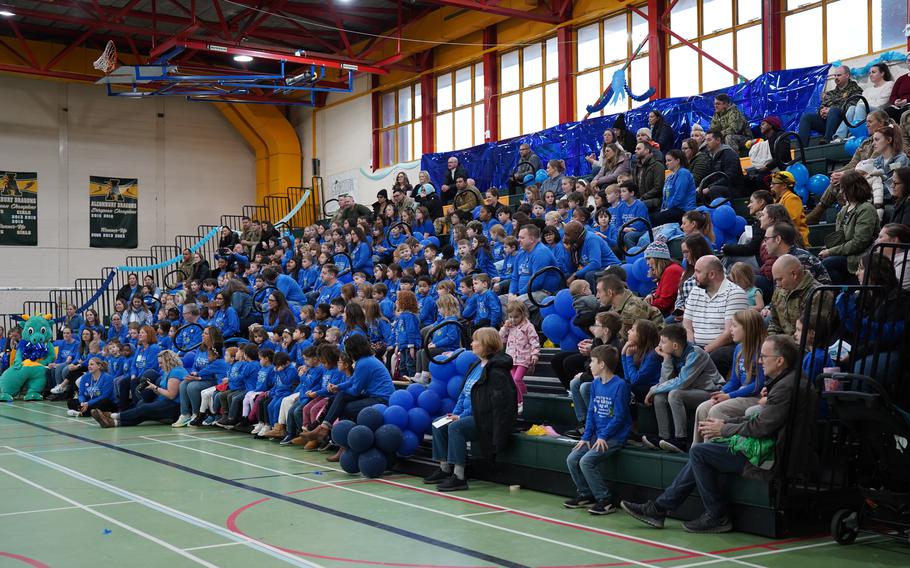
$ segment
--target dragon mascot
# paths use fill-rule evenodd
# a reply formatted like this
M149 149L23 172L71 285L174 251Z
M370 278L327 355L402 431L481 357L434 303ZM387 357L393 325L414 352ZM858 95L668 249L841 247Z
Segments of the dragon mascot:
M12 401L14 396L25 390L24 400L42 400L42 392L45 387L47 365L55 360L56 350L53 344L54 328L52 315L39 315L31 316L23 315L22 338L17 347L14 362L0 377L0 401L6 402Z

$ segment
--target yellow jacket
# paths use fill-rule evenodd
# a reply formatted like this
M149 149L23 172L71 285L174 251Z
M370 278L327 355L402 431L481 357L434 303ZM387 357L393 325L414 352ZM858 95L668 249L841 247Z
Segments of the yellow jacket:
M792 191L787 191L779 200L779 204L783 205L789 214L798 232L802 235L803 243L803 248L809 247L809 230L807 225L806 216L801 198Z

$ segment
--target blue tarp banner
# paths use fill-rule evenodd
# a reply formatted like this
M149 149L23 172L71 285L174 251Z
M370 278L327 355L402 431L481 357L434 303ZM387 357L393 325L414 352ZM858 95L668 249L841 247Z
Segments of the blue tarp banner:
M765 73L750 82L696 96L655 100L625 114L626 125L631 132L648 125L647 116L651 109L659 109L677 134L676 147L688 135L693 124L700 123L706 130L714 112L713 99L717 94L727 93L749 120L756 134L761 119L770 115L779 116L786 130L796 130L801 113L808 109L817 107L827 78L829 65ZM590 174L591 168L584 158L588 154L599 152L603 130L612 127L617 114L564 124L524 136L477 146L453 152L422 155L421 170L427 170L435 186L439 188L445 179L447 158L455 155L482 191L491 186L506 187L509 172L518 162L518 149L521 143L528 143L544 164L550 159L561 159L565 161L567 175L580 176ZM592 94L591 100L598 98Z

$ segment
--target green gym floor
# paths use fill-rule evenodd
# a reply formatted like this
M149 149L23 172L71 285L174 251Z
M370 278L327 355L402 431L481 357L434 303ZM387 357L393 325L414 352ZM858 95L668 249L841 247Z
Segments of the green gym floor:
M18 403L0 405L0 566L68 567L89 566L205 566L209 567L320 566L458 567L475 566L591 567L598 566L723 567L910 566L910 548L867 535L850 547L838 546L826 534L774 541L737 533L725 535L688 535L675 520L661 531L642 526L621 512L605 517L592 517L583 510L564 510L561 497L472 480L470 491L446 495L431 491L416 478L396 474L376 481L348 475L324 460L326 456L215 429L174 429L157 425L102 430L90 419L68 418L60 404Z

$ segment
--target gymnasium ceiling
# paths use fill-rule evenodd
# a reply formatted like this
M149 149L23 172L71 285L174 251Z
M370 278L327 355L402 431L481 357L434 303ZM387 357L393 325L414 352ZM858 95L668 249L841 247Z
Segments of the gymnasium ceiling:
M502 16L554 23L565 17L572 0L339 0L312 1L260 0L0 0L0 11L13 12L13 16L0 17L0 51L18 60L35 74L68 78L57 69L62 61L78 47L101 53L108 40L114 40L120 55L131 54L142 63L146 62L150 53L158 55L176 42L194 41L276 53L305 52L306 56L370 66L386 70L415 66L417 61L395 57L377 59L382 43L395 42L402 27L442 8L459 13L475 11ZM172 61L185 67L215 70L231 64L224 55L200 49L186 49ZM56 54L48 57L36 57L27 40L49 42L61 45ZM267 64L254 61L248 68Z

